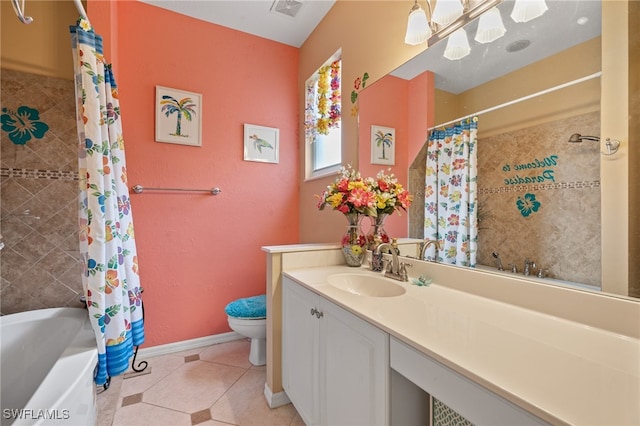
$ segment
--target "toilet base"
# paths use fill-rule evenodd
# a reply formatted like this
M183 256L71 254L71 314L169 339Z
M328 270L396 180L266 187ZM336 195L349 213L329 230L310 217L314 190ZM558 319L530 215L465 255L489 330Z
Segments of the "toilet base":
M251 341L250 349L249 360L253 365L258 366L262 366L266 364L266 339L254 338Z

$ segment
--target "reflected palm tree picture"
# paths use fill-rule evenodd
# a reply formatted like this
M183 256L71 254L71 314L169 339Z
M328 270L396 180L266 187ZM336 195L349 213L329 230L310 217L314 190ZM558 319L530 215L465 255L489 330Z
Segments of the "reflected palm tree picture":
M377 164L394 165L395 161L395 129L386 127L377 126L373 125L371 130L372 144L371 148L372 152L371 159L372 164Z

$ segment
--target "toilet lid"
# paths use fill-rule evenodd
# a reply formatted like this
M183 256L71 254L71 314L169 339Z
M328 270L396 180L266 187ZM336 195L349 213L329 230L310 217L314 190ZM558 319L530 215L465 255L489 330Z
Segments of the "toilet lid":
M251 297L238 299L230 303L224 308L227 315L238 318L266 318L266 295L260 295Z

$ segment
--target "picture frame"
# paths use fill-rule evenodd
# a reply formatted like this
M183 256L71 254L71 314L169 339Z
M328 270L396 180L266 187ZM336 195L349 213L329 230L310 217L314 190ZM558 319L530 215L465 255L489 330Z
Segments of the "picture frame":
M250 161L272 163L279 163L279 129L276 128L244 123L244 161Z
M156 86L156 93L155 106L156 112L155 141L159 142L201 147L202 143L202 94L161 86Z
M371 125L371 164L391 165L395 165L395 146L396 142L395 137L395 128L376 125Z

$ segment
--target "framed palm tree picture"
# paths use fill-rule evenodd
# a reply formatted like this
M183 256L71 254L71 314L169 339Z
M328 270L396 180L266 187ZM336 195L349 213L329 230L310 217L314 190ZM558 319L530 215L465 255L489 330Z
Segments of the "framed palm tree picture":
M371 164L395 165L395 130L394 128L372 125L371 128Z
M202 128L202 96L201 94L160 86L156 86L156 118L155 141L160 142L194 146L201 146L202 142L201 134Z

